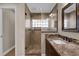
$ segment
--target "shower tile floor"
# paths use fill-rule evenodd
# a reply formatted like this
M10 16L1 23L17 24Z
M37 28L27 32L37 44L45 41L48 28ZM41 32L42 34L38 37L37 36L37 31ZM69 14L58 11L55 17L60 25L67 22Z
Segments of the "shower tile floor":
M26 56L41 56L41 49L37 46L39 45L34 45L36 46L31 46L27 49L26 50Z

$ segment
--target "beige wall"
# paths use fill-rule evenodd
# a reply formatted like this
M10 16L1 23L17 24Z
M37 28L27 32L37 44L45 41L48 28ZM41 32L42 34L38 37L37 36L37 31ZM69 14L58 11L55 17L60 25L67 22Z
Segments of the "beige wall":
M31 14L32 19L40 20L41 18L41 14L39 13L35 14L34 12L33 14Z
M32 13L34 14L30 14L32 15L32 19L42 20L48 18L48 14L46 13L47 14L43 13L44 14L39 13L35 14L37 13Z
M23 3L18 3L20 4L16 4L16 8L15 13L16 17L15 15L15 55L18 56L24 56L25 54L25 4Z
M27 21L28 25L27 23L27 28L26 29L32 28L31 27L31 23L30 25L31 19L31 15L29 10L27 6L28 5L25 5L26 9L25 7L25 13L26 11L27 15L25 15L25 20L30 22L28 23Z
M27 20L31 18L30 16L30 12L27 6L28 5L25 5L26 9L25 7L25 13L26 11L27 15L25 15L25 19Z
M25 14L25 20L30 20L30 23L28 23L28 26L25 30L25 46L28 48L30 44L30 42L31 38L30 40L31 30L29 30L31 27L31 17L30 12L26 4L25 8L26 6L25 11L27 14L26 16Z
M11 9L2 8L4 9L2 9L3 13L3 53L10 49L11 48L15 45L15 10Z
M71 32L66 32L62 31L62 8L67 4L58 4L58 33L62 35L67 36L72 38L79 39L79 33Z
M49 15L49 27L52 31L57 31L57 22L58 20L57 20L57 11L59 10L57 8L58 5L55 5L54 9L52 10L52 12L50 13L50 15ZM52 14L52 15L51 14ZM51 16L50 16L51 15Z

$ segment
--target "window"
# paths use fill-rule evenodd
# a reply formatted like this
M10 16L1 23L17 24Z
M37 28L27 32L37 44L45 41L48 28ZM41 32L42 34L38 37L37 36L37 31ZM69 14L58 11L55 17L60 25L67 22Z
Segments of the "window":
M32 27L48 27L48 19L44 20L38 20L34 19L33 21L32 19Z
M40 20L32 20L32 27L41 27L41 23Z

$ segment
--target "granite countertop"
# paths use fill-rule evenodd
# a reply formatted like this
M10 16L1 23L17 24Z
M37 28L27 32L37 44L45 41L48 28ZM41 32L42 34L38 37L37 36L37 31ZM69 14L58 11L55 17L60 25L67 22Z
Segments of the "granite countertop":
M47 39L49 42L55 49L61 56L79 56L79 45L72 42L68 42L62 39L56 38L47 38ZM52 40L57 40L55 39L60 40L61 40L67 44L57 44Z

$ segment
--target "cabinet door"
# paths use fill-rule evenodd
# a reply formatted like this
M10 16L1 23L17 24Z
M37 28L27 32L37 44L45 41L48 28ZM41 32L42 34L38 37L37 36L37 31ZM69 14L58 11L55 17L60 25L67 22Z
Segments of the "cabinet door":
M46 40L46 56L59 56L59 55L55 49L49 42L50 41Z
M46 41L46 56L48 56L48 45L49 47L47 40Z
M52 45L50 43L50 46L51 56L60 56Z

